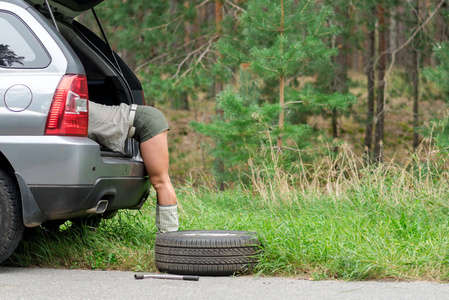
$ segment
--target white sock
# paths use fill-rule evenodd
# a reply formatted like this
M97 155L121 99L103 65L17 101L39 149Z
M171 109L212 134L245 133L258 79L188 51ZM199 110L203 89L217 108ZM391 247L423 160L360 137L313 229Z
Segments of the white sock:
M177 208L177 204L171 205L162 205L156 204L156 226L158 229L158 233L162 233L172 231L178 231L179 225Z

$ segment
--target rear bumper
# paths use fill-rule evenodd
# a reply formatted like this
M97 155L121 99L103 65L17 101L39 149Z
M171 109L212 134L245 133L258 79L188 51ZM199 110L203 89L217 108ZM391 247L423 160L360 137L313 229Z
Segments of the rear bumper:
M68 137L28 137L10 137L0 136L0 150L10 163L14 170L19 184L21 194L24 220L25 226L32 227L52 219L65 219L95 213L95 208L99 202L107 203L105 209L109 211L124 209L140 208L148 193L150 185L143 163L140 161L124 157L101 157L99 145L88 138Z
M142 162L126 157L102 157L101 154L99 144L85 137L34 136L0 136L0 150L12 166L15 171L21 174L28 186L73 186L94 185L99 178L116 177L144 177L146 174L144 166Z
M30 190L36 202L42 213L46 215L49 219L54 219L69 218L78 215L92 213L94 209L101 200L107 201L107 205L106 210L114 210L126 208L139 208L147 195L150 186L147 178L101 178L92 186L31 186Z
M37 226L48 220L61 219L69 219L74 217L87 215L109 211L114 211L120 209L140 209L148 197L150 184L147 178L101 178L92 186L36 186L28 187L21 177L20 174L16 173L22 197L23 217L24 224L28 227L32 227ZM101 212L96 211L101 204Z

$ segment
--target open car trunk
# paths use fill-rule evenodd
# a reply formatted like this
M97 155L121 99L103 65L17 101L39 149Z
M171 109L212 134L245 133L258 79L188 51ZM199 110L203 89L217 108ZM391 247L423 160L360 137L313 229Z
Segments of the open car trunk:
M58 23L59 31L75 52L83 65L87 76L90 100L100 104L111 105L118 105L122 103L130 104L134 103L143 105L143 100L142 87L138 79L125 63L116 54L114 58L106 43L88 29L74 20L72 24L64 23ZM119 67L115 65L115 59L119 65Z
M90 9L94 13L93 8L104 0L26 0L50 20L54 25L73 50L83 65L88 82L88 86L89 100L100 104L109 105L119 105L122 103L144 105L144 98L141 83L130 68L126 64L110 47L105 35L103 40L86 27L74 20L75 17ZM138 143L132 139L128 139L126 143L125 151L128 157L140 158ZM119 155L103 147L104 152L103 155ZM100 30L101 26L97 17L97 19ZM51 13L49 10L49 5L51 8Z
M135 75L117 54L113 53L106 43L86 27L76 21L72 21L72 23L58 21L58 27L61 34L69 44L83 64L88 82L88 86L89 100L101 104L107 105L134 104L144 105L144 100L141 83ZM137 142L132 139L128 139L125 145L126 156L139 158L139 148ZM102 146L103 156L120 156L120 154L113 152Z

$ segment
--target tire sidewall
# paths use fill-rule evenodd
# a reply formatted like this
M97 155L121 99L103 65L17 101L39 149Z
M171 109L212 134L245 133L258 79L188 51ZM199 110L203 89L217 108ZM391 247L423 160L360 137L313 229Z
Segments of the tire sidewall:
M24 227L23 223L20 196L16 182L4 171L0 169L0 264L12 254L22 238Z
M155 243L155 254L156 266L160 271L177 274L215 276L225 276L239 273L243 273L254 268L258 261L258 256L261 244L255 232L241 231L200 230L196 231L181 231L164 233L157 236Z

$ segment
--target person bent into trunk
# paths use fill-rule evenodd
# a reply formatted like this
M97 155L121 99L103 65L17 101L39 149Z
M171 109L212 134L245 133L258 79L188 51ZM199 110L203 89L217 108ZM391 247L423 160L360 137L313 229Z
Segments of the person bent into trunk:
M159 233L178 230L177 196L171 183L168 171L169 167L169 159L167 139L167 133L170 128L165 117L158 109L148 106L131 105L122 104L119 106L108 106L89 101L89 119L88 136L92 139L113 151L124 153L124 150L126 138L132 137L140 143L140 152L152 186L156 191L157 198L156 211L156 225Z

